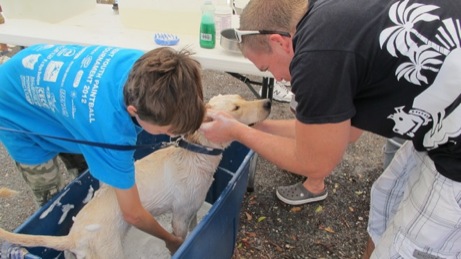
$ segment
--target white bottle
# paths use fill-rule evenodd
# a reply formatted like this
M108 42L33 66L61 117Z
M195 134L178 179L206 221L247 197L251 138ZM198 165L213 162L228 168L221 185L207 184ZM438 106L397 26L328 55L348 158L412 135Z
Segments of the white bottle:
M221 31L232 27L232 9L230 6L224 5L217 5L215 9L215 15L214 15L216 31L216 38L219 39L221 35Z

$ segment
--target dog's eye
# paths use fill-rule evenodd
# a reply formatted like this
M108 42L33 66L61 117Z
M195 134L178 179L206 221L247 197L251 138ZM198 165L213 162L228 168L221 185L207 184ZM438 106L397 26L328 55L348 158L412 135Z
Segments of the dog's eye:
M233 110L234 111L240 110L239 109L240 107L239 106L235 106Z

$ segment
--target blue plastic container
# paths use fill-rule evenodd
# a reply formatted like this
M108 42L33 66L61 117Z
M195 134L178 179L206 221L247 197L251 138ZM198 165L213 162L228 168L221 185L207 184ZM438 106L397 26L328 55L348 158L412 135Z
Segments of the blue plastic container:
M189 259L198 258L231 258L233 254L239 225L239 217L243 196L246 191L250 168L250 163L255 153L239 143L234 142L224 153L223 158L215 175L215 179L207 194L206 201L213 206L188 236L183 244L172 258L185 258ZM99 182L92 177L87 171L71 183L54 198L42 207L17 228L14 232L39 235L63 235L67 234L72 224L72 218L84 205L82 201L86 198L89 188L99 189ZM33 259L64 258L63 252L39 247L26 249L30 252L22 258ZM60 224L58 224L63 212L59 209L51 210L50 206L55 199L61 199L61 204L71 204L75 206ZM138 145L168 140L167 136L155 136L144 134L139 137ZM134 158L140 159L154 150L137 150ZM42 219L38 218L45 212L49 213Z

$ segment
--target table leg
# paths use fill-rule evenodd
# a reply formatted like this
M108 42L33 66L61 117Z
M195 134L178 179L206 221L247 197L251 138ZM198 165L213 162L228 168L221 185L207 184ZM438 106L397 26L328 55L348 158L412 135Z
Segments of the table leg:
M263 77L262 84L261 98L267 98L271 100L272 100L273 96L274 80L273 78L265 77Z
M249 78L237 73L229 72L225 72L232 76L238 79L247 85L250 91L258 98L268 98L272 100L273 93L274 83L275 82L273 78L265 77L262 78L262 82L253 81L249 79ZM261 95L254 89L253 84L257 85L261 85L262 89L261 90Z

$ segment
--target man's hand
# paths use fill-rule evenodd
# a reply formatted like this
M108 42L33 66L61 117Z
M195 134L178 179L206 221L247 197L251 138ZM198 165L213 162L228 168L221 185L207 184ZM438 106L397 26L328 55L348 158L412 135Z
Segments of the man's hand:
M221 143L230 142L235 140L234 136L236 128L239 126L245 126L232 117L231 115L227 113L222 111L218 111L208 110L207 113L207 117L212 121L205 122L201 125L200 130L205 136L209 140L216 143Z
M171 240L165 241L167 247L171 254L172 255L177 251L183 242L184 240L180 237L173 235L172 236Z

